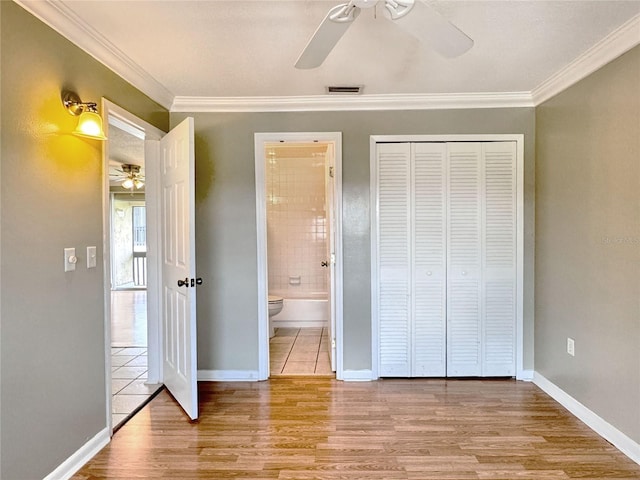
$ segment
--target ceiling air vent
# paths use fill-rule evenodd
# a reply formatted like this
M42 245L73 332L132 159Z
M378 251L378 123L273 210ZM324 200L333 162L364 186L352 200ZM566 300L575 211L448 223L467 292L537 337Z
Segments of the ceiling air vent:
M358 85L354 86L327 86L327 93L337 95L357 95L362 93L363 87L362 85Z

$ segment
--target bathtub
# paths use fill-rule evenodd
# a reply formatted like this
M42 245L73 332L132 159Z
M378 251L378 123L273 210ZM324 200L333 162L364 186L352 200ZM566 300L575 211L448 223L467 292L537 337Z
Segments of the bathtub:
M286 292L270 291L269 294L283 297L283 308L281 312L270 319L272 323L272 327L279 328L325 327L328 325L329 313L329 308L328 295L324 292L304 294L303 298L292 297L290 293Z

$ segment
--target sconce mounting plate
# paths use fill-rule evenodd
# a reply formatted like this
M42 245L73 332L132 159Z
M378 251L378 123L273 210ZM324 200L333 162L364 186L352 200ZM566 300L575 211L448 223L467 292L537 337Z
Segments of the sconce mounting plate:
M67 91L62 91L62 101L65 107L70 114L75 116L79 116L83 111L83 105L81 100L79 96L75 92Z

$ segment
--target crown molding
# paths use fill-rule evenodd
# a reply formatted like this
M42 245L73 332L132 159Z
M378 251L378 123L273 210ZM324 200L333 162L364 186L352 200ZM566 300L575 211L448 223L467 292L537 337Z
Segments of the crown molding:
M573 61L550 77L532 91L531 95L536 106L540 104L568 88L634 47L640 44L640 14L628 21L578 57Z
M213 97L175 96L165 87L99 32L89 25L62 1L48 0L36 1L14 0L17 4L52 28L152 99L172 112L284 112L307 111L404 110L461 109L494 108L535 107L581 80L640 43L640 15L635 16L546 80L530 92L453 93L449 94L390 94L349 96L337 95L263 97Z
M99 32L89 25L62 2L50 0L38 1L14 0L17 4L52 28L128 82L164 107L169 109L175 96L135 62L108 40Z
M374 110L413 110L495 108L534 107L530 92L508 92L501 93L424 94L390 94L349 96L329 95L277 97L200 97L176 96L170 112L284 112L307 111L351 111Z

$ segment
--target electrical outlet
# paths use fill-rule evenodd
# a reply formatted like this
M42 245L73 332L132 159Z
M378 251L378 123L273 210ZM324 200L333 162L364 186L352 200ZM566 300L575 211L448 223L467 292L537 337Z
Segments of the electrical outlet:
M567 339L567 353L572 356L575 356L575 340L569 337Z

